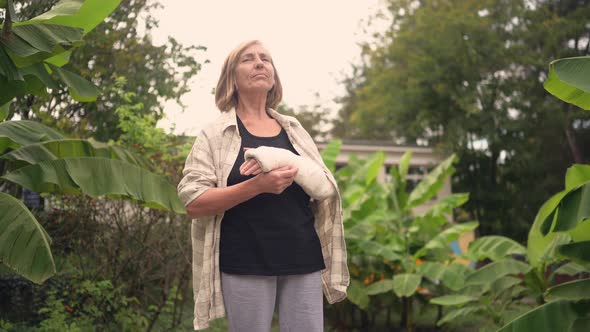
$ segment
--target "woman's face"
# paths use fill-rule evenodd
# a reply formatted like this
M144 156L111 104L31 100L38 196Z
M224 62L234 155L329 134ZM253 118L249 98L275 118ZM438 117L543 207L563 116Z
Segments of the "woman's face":
M239 58L235 73L237 89L239 93L250 92L268 92L275 84L273 67L270 54L266 48L259 44L253 44L243 51Z

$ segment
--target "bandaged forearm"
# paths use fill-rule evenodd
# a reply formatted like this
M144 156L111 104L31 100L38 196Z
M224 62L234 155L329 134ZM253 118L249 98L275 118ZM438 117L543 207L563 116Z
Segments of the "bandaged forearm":
M274 169L285 166L291 166L299 169L293 181L301 186L304 191L311 197L316 200L323 200L335 194L335 189L320 166L313 161L295 154L288 150L273 147L262 146L254 149L248 149L245 153L245 160L253 159L257 160L263 172L268 172Z

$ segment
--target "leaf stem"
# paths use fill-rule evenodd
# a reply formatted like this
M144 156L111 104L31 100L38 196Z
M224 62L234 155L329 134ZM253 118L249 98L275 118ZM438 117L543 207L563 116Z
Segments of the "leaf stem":
M11 11L9 7L12 5L11 1L6 1L5 10L5 18L3 24L2 33L2 37L7 40L10 36L12 32L12 22Z

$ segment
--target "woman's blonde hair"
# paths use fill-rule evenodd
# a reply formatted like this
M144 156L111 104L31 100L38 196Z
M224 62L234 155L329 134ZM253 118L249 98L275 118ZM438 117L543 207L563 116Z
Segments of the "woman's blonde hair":
M225 112L237 106L239 96L236 87L235 69L236 69L239 59L244 50L252 45L256 44L263 45L259 40L253 40L241 44L236 48L230 52L223 65L221 73L215 92L215 102L220 111ZM273 86L267 93L266 108L276 109L276 108L282 99L282 87L277 70L271 57L271 63L273 67L275 84Z

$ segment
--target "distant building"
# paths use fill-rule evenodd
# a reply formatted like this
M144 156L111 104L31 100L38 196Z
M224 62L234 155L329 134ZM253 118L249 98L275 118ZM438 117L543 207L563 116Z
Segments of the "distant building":
M339 154L336 160L336 169L347 165L350 155L355 155L361 159L366 159L371 155L379 151L385 152L386 157L384 166L378 176L378 180L383 181L387 179L391 166L397 167L401 158L406 151L411 150L413 151L407 178L407 190L410 191L419 183L423 176L427 174L435 167L445 159L434 153L433 148L418 146L403 146L391 144L387 142L352 140L344 140ZM443 197L451 194L451 184L450 179L447 179L438 194ZM439 197L435 197L432 201L421 206L415 209L416 214L424 211ZM326 147L327 143L316 143L320 151Z

